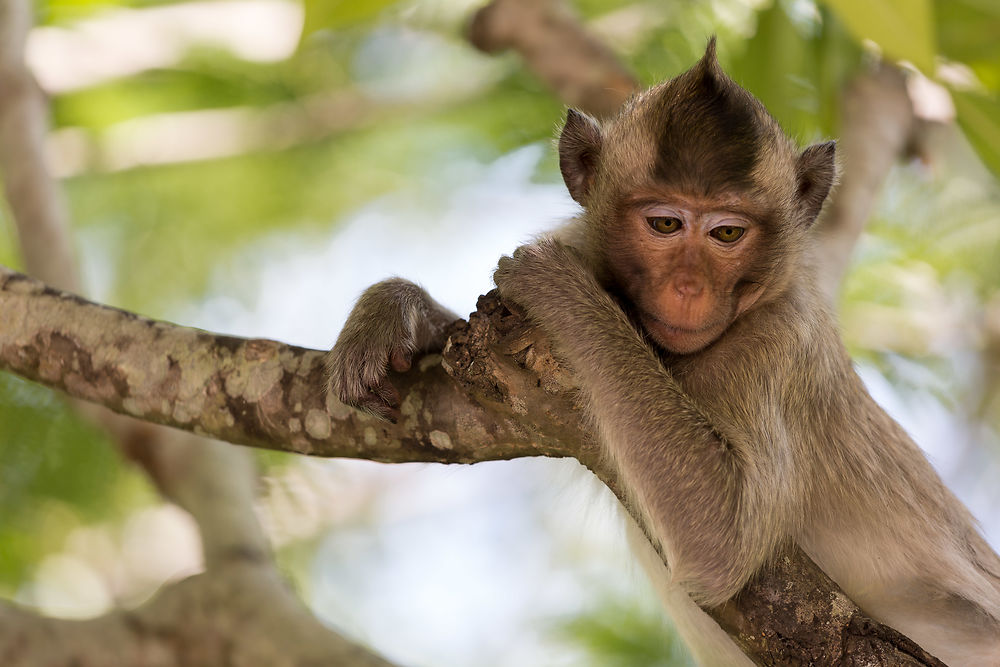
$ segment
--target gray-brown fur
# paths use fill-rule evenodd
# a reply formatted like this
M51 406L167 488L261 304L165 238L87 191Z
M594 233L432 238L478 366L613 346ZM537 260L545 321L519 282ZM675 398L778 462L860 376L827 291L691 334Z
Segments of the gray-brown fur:
M633 98L617 117L603 124L571 111L560 144L560 166L572 196L586 207L577 221L502 260L494 278L504 298L519 303L546 332L574 370L608 458L615 465L639 525L634 532L650 540L638 549L682 632L702 664L725 667L750 663L693 601L707 608L727 600L787 544L798 543L868 614L900 630L950 665L1000 665L1000 560L980 536L968 512L945 487L911 439L873 402L855 373L814 277L810 228L835 178L832 142L798 151L760 104L721 72L712 46L693 70ZM413 308L409 288L396 286L364 296L329 358L333 384L342 400L372 409L371 391L385 403L384 372L400 342L404 313L440 313L419 297ZM641 226L645 208L661 206L684 222L678 236L652 234ZM746 224L746 240L721 245L704 235L722 214ZM703 329L644 323L675 308L707 323ZM705 307L683 309L697 300Z

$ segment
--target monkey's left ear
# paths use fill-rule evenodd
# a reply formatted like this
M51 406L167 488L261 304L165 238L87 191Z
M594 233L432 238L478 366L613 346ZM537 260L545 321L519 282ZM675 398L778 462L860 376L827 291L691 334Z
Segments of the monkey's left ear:
M593 183L602 144L601 132L597 122L590 116L569 108L565 125L561 133L558 145L560 169L568 189L574 200L585 206Z
M804 222L808 225L812 225L818 215L836 177L835 152L835 141L808 146L798 157L796 167L798 194L798 205L803 213Z

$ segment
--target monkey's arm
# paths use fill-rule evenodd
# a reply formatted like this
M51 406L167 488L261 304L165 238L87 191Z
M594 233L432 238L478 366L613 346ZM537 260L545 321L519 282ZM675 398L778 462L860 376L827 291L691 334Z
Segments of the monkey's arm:
M683 585L699 603L712 606L731 598L775 550L787 532L785 524L792 502L785 495L792 487L786 434L722 432L682 389L620 308L573 250L550 239L517 249L513 258L502 258L494 278L503 296L520 304L554 341L556 348L573 367L611 460L615 463L643 530L666 557L675 582ZM751 445L755 442L766 442L766 448Z
M398 372L409 370L414 354L439 350L444 346L448 324L460 318L439 304L422 288L406 280L393 278L378 283L368 288L359 298L334 346L326 357L326 367L329 374L328 390L344 403L366 411L381 418L395 420L398 416L399 394L386 378L389 367Z

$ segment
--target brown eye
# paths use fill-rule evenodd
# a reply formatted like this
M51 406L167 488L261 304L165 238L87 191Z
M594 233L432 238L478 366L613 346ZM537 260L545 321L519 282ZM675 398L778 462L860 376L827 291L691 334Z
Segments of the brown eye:
M745 228L736 226L721 226L711 230L710 234L715 238L725 243L732 243L741 238L745 231Z
M675 217L657 216L645 218L652 229L661 234L669 234L678 231L682 226L681 220Z

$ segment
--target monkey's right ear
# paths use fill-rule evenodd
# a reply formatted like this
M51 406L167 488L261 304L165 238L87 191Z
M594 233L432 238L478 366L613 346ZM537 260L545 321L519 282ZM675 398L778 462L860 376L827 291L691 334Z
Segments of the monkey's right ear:
M836 145L834 141L808 146L798 157L796 167L798 186L798 204L803 213L805 224L811 225L818 215L827 196L836 178L835 149Z
M560 170L572 198L582 205L586 206L588 195L593 183L602 144L601 132L597 122L590 116L569 108L565 125L561 133L558 145Z

